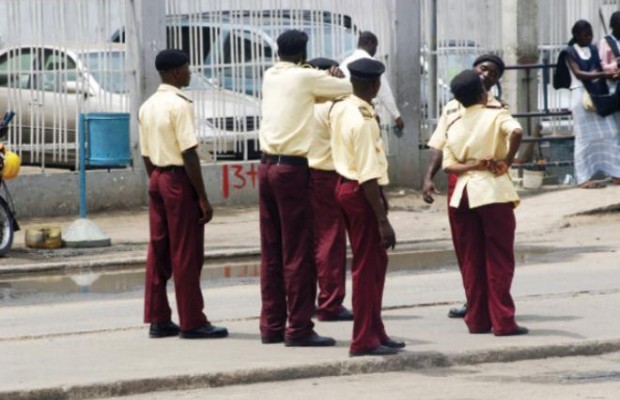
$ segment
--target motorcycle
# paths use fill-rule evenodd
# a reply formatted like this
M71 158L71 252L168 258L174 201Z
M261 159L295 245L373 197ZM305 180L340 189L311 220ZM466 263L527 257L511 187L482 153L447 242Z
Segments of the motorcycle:
M15 210L11 195L5 182L7 180L15 178L19 172L20 163L19 157L14 153L10 151L2 144L0 144L0 239L0 257L4 256L11 250L15 232L21 230L15 216ZM8 131L8 126L15 113L8 110L1 122L0 120L0 140L4 139Z

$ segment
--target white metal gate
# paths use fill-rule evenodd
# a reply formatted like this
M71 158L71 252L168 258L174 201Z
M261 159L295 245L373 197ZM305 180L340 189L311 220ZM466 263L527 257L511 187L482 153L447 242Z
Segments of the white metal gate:
M367 0L336 2L325 0L257 0L252 2L236 0L148 0L162 2L166 10L167 47L182 48L190 54L194 77L188 91L195 101L201 155L206 160L257 158L261 77L264 70L275 62L276 54L275 38L284 30L294 28L306 30L310 34L309 57L324 56L340 61L354 50L360 30L372 30L379 38L378 58L390 65L393 48L393 1ZM126 15L132 0L0 0L0 12L5 18L0 30L0 112L11 108L18 113L8 136L9 145L20 153L24 163L45 167L58 166L76 168L77 119L82 112L128 111L131 95L128 77L137 72L129 69L126 54L133 46L126 47L122 42L137 41L139 38L125 37Z
M190 53L195 79L188 91L196 100L201 153L205 159L248 159L256 156L261 78L264 69L274 62L276 55L275 40L280 32L289 28L306 29L311 35L309 56L328 56L340 61L354 49L360 30L372 30L380 40L377 57L388 65L388 80L395 83L393 59L396 53L395 0L253 0L148 0L164 2L167 18L165 22L169 47L181 47ZM0 12L4 19L0 27L0 110L13 109L18 113L8 136L9 144L20 152L25 163L47 166L58 165L75 167L76 127L79 113L95 111L128 111L132 94L128 88L128 75L137 73L127 68L124 45L112 42L137 39L124 37L129 0L0 0ZM422 36L421 51L420 64L411 66L422 70L421 108L424 115L420 137L422 142L428 138L441 107L450 97L448 86L450 79L461 69L470 67L477 55L487 52L503 55L502 10L508 0L422 0ZM571 23L580 18L588 19L594 25L596 40L600 39L610 14L619 8L620 0L538 0L539 61L553 61L559 48L569 39ZM563 108L561 94L550 91L549 104L551 108ZM389 129L389 117L384 112L382 119ZM600 22L599 11L604 15L605 25ZM539 74L539 93L544 88ZM393 135L386 135L388 146ZM408 20L399 16L399 23Z
M422 60L423 86L421 102L423 115L421 137L422 143L429 139L442 106L451 96L449 89L450 79L462 69L470 68L477 55L490 52L500 56L504 55L502 27L504 23L502 10L509 2L505 0L423 0ZM559 52L566 44L571 36L570 31L573 24L579 19L587 19L593 26L596 44L603 36L611 14L620 8L620 0L537 0L538 18L538 63L555 63ZM533 71L538 81L538 110L543 110L543 93L548 93L547 103L548 109L552 111L568 108L567 95L561 91L556 91L549 84L545 89L542 69ZM563 117L550 117L545 119L545 127L553 131L557 129L570 129L570 121ZM436 25L432 18L436 11ZM434 62L437 67L436 72L432 67ZM505 76L515 71L506 71Z
M1 34L2 46L0 53L0 112L10 108L17 113L8 136L9 146L20 153L24 164L51 166L75 167L78 118L80 113L98 111L128 111L127 71L124 48L109 42L110 32L124 24L124 0L91 0L77 1L55 0L2 0L0 4L0 12L4 18Z
M209 95L214 101L199 99L206 107L198 108L202 123L199 135L204 146L215 159L241 159L256 158L258 153L259 103L263 72L276 61L277 52L276 39L286 29L302 29L309 34L308 58L327 57L340 62L355 50L359 31L371 30L378 36L380 43L377 57L389 65L390 59L389 55L393 53L393 1L361 0L342 2L319 0L259 0L250 2L238 0L166 0L168 46L185 49L191 56L191 62L198 76L206 78L206 82L224 89ZM230 109L226 115L219 114L217 107ZM389 125L390 120L383 111L383 120Z

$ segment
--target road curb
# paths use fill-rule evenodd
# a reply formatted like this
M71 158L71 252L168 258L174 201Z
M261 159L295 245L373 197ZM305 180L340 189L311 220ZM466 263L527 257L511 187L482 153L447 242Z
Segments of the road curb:
M117 270L144 266L146 259L146 252L141 255L124 255L120 257L113 257L103 260L82 259L76 260L67 260L43 262L36 262L12 266L4 266L0 268L0 276L36 272L46 273L55 272L70 272L83 269L100 270ZM249 249L235 249L219 251L211 251L205 253L205 262L219 259L224 260L234 258L238 258L256 256L260 254L260 248L251 248Z
M4 266L0 267L0 277L8 275L35 273L47 273L62 272L67 273L85 269L89 269L93 271L104 270L109 271L144 267L146 260L146 251L139 255L134 255L135 251L128 251L125 255L103 259L89 259L84 257L76 260L67 260L36 262L28 263L12 266ZM208 264L221 261L224 262L234 259L241 259L249 257L256 257L260 256L260 247L252 248L234 248L222 250L213 250L205 252L205 268L209 268ZM420 247L428 244L429 241L420 241L412 240L399 243L399 247L394 253L401 253L415 250L422 253L426 253L450 250L452 249L448 245L449 241L430 241L432 243L436 243L440 242L445 245L439 246L435 245L431 248Z
M146 260L146 254L142 252L138 255L136 251L129 251L124 254L114 257L90 259L83 257L73 260L50 261L0 267L0 278L8 276L23 275L34 273L48 274L61 273L70 274L86 270L94 272L109 272L144 268ZM390 252L394 257L389 267L390 271L430 270L456 264L456 260L451 242L447 240L411 240L401 242L395 250ZM260 248L231 248L223 250L214 250L205 252L205 259L203 269L203 279L258 277L260 273ZM552 247L527 244L516 245L516 256L520 257L524 254L541 254L559 250ZM397 262L397 256L410 255L405 264ZM348 257L352 256L349 250Z
M247 384L327 377L403 371L408 369L441 368L456 366L543 359L553 357L590 356L620 351L620 339L608 339L566 344L533 346L529 347L510 347L458 353L420 352L403 352L395 356L378 358L368 357L316 364L274 368L258 368L219 373L214 373L160 377L84 385L8 392L0 392L0 400L74 400L123 396L143 394L158 391L167 391L186 390Z

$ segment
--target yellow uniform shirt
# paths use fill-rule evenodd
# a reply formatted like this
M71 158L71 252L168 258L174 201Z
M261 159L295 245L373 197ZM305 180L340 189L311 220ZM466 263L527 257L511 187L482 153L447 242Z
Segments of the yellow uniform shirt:
M387 185L389 181L387 171L388 165L380 133L380 129L372 105L352 94L345 99L335 103L329 116L331 133L332 155L336 171L343 177L362 183L376 178L379 185Z
M331 149L331 138L329 124L329 115L333 103L332 101L314 105L314 114L311 123L311 129L313 136L311 146L308 155L308 163L311 168L329 171L335 171Z
M265 72L263 80L262 118L259 138L261 150L266 153L276 155L289 155L306 157L312 142L311 121L314 110L314 104L350 94L352 90L349 80L332 77L327 72L311 68L307 68L288 62L279 62Z
M447 129L447 141L443 149L443 167L491 157L496 160L504 159L507 155L509 143L509 135L515 130L522 127L505 108L488 108L483 105L474 105L463 110L460 117ZM519 198L508 173L496 177L491 171L470 171L459 175L455 189L450 202L451 207L459 207L463 192L466 186L470 208L474 208L489 204L496 203L514 202L515 206L519 204Z
M443 107L442 112L439 119L438 119L436 128L427 144L430 147L440 151L443 150L446 140L446 132L448 127L455 119L459 117L465 108L455 99L452 99ZM487 105L494 107L505 107L505 105L492 95L489 92L487 100Z
M158 167L173 166L183 166L182 152L198 145L195 130L195 120L192 102L179 88L166 84L161 84L158 89L141 107L139 111L139 135L141 152L142 156L148 157L153 164Z

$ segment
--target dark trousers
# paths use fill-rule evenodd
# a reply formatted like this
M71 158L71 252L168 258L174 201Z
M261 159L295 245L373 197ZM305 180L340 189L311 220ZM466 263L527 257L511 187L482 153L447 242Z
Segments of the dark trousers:
M334 171L327 171L311 169L311 184L310 188L314 225L314 252L319 289L317 315L319 319L328 318L336 315L343 311L344 307L342 305L346 291L345 287L346 279L346 234L344 221L340 207L336 199L336 187L340 176Z
M259 167L259 202L261 245L261 286L262 306L260 320L260 329L262 337L276 337L284 334L289 339L300 339L313 333L313 324L311 320L314 308L314 299L316 291L316 272L313 257L312 213L308 186L309 172L307 166L262 163Z
M388 260L386 250L382 247L378 225L373 211L364 194L362 187L357 182L346 182L338 184L337 191L337 199L344 213L346 227L348 232L353 254L353 258L351 271L353 284L352 299L354 319L353 330L353 337L349 349L354 352L365 351L376 348L384 341L388 339L381 317L382 299Z
M461 271L468 307L465 323L471 333L484 332L492 328L495 334L510 333L516 329L515 314L515 307L510 291L515 268L514 251L514 236L516 225L512 203L496 203L470 209L466 189L461 203L454 215L455 230L458 238L459 249L462 259Z
M150 237L146 266L145 309L144 322L149 323L163 323L171 320L171 312L165 286L172 275L174 279L175 292L181 330L186 331L201 327L208 322L203 312L204 304L200 284L200 276L204 258L204 226L198 222L200 213L197 196L183 168L165 169L154 169L149 181L149 215Z

